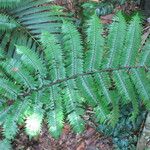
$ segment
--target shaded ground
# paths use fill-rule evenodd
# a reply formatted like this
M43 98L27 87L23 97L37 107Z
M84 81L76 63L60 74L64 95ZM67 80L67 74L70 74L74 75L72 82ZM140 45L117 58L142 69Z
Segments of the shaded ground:
M85 131L83 134L79 135L77 135L71 131L70 127L67 125L65 125L62 136L61 136L59 140L54 140L50 135L48 132L46 125L44 125L41 133L37 140L35 139L31 141L29 139L26 134L25 134L23 129L21 129L21 131L13 143L13 149L16 150L113 150L113 148L112 139L103 135L98 132L95 131L95 129L89 126L87 126Z

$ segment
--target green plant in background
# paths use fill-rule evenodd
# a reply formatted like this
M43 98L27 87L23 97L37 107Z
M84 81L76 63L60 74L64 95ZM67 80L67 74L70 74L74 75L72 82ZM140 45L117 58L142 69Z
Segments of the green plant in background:
M5 50L5 51L8 55L9 56L15 56L15 49L14 44L22 45L26 46L30 48L34 51L36 50L41 51L42 47L41 49L40 43L38 40L43 29L47 30L51 33L58 35L58 39L60 32L62 23L62 19L59 17L67 17L60 6L56 6L52 5L52 0L24 0L26 1L20 0L0 0L0 47Z
M106 124L100 124L97 129L100 133L102 133L107 136L112 137L113 142L114 146L115 149L120 150L130 150L128 149L136 150L136 146L138 139L137 135L141 134L140 133L140 128L142 123L146 116L146 112L142 105L139 100L139 112L140 112L133 125L132 121L131 123L130 117L133 110L131 104L126 105L120 108L120 117L119 121L114 129L110 125Z
M105 0L98 2L91 1L89 0L89 1L82 4L83 10L83 17L86 19L90 19L88 18L96 12L97 15L100 16L106 15L112 13L114 13L114 11L116 7L116 6L125 4L127 2L133 2L137 4L140 4L140 0L131 0L133 1L127 0Z
M95 113L94 117L96 122L103 123L110 123L114 128L120 117L120 107L128 104L132 104L133 111L130 119L133 123L139 113L139 101L144 104L148 111L150 107L150 87L149 85L150 81L148 78L150 66L149 60L150 56L149 41L141 51L139 51L141 44L141 25L139 16L135 15L128 25L120 12L114 17L114 21L111 25L108 36L105 38L102 36L103 28L98 17L94 14L89 21L87 32L87 37L86 41L87 47L82 46L82 40L79 33L74 25L70 22L64 19L61 31L63 36L62 39L63 41L61 46L56 37L45 30L40 37L40 45L43 49L42 55L28 48L28 43L26 46L16 45L17 59L7 58L2 54L0 59L1 63L0 94L1 99L0 112L0 123L3 127L3 135L8 140L12 140L18 132L18 125L25 123L25 130L29 137L31 138L38 135L41 130L43 120L47 121L50 134L57 139L61 134L64 122L68 121L75 132L80 133L84 130L85 123L83 118L85 109L85 105L91 106ZM83 51L84 47L87 51Z

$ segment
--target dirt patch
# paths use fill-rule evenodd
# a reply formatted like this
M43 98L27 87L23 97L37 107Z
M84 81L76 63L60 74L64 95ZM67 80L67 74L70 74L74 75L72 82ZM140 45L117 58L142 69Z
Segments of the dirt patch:
M89 126L87 126L85 132L82 134L78 135L72 132L70 126L66 124L63 130L63 133L60 139L56 140L50 136L46 125L43 126L41 133L37 139L35 139L29 140L28 136L24 133L24 129L22 128L20 132L15 139L15 140L13 143L13 149L16 150L113 150L113 148L112 139L103 135L98 132L93 128Z

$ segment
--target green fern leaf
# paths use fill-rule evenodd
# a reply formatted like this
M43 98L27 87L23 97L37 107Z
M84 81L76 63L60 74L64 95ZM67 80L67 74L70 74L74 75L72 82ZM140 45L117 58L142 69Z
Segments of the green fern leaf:
M17 133L18 132L18 128L17 123L19 121L20 117L22 117L24 113L29 105L28 101L26 100L22 101L24 102L18 101L16 101L13 106L14 106L10 114L9 113L4 123L3 128L4 130L3 131L5 138L9 139L13 139Z
M136 62L136 60L139 48L140 48L141 40L141 30L140 19L138 15L135 15L131 21L129 26L128 29L126 36L125 44L124 47L124 51L122 51L122 54L123 66L134 66L134 65Z
M99 98L98 98L100 95L97 97L97 93L98 95L97 91L95 94L96 88L94 86L94 81L92 77L93 76L87 75L89 76L82 76L79 78L77 78L77 83L78 89L79 89L81 94L92 107L93 105L93 107L99 104Z
M0 14L0 30L5 31L14 29L18 27L20 25L18 25L16 21L15 23L15 20L10 17L8 17L8 16L4 14Z
M150 101L149 103L150 95L150 89L149 84L150 84L148 80L145 79L145 72L144 70L140 70L132 69L132 74L131 79L132 77L133 83L134 83L136 88L142 99L148 110L149 110L150 106Z
M102 24L100 23L100 19L95 15L94 15L89 22L89 27L87 31L87 37L88 51L86 51L85 56L86 54L84 65L84 69L86 72L89 71L95 70L99 69L102 62L102 58L104 51L104 40L102 36L103 29L102 28Z
M45 47L45 52L44 50L49 66L50 64L50 75L53 81L54 80L58 80L62 78L65 78L65 69L63 63L62 51L61 47L58 43L58 40L53 36L55 35L52 35L48 32L43 32L43 34L41 36L41 41L44 47Z
M40 60L42 59L38 57L38 55L26 47L22 46L16 46L16 49L17 53L21 55L21 59L23 63L28 67L26 68L30 68L32 66L35 70L39 72L39 73L42 77L46 77L46 69L42 60Z
M119 13L113 18L114 22L111 24L108 37L107 42L107 46L108 50L106 58L109 58L104 60L108 60L106 62L106 68L110 68L119 66L120 61L119 63L121 53L123 49L124 42L126 33L126 23L124 18L122 14L120 13Z
M80 99L78 91L74 80L69 80L71 81L67 81L65 84L64 96L65 106L68 118L69 121L72 126L74 131L77 133L81 133L84 129L84 122L82 118L81 117L84 113L83 109L79 106L81 100Z
M62 102L60 94L60 90L59 87L55 86L54 86L50 88L50 92L48 97L50 102L47 107L50 110L47 113L47 117L49 130L51 134L54 138L59 138L62 132L63 125L63 121L64 117L63 112Z
M18 127L14 119L11 115L8 115L3 125L3 133L5 137L5 138L10 140L14 138L18 131Z
M33 93L31 97L30 98L34 100L32 101L34 101L32 105L33 109L30 115L27 117L26 122L26 129L25 127L27 135L29 135L30 138L34 137L38 135L39 135L40 132L42 127L42 122L44 115L45 112L42 107L43 107L43 105L41 101L42 97L43 99L43 95L42 91L38 91L38 92Z
M0 79L0 94L4 95L9 98L12 99L17 99L18 94L19 96L20 91L19 87L12 82L7 79L1 78Z
M134 88L133 86L133 82L132 84L129 78L129 74L125 73L127 72L119 71L115 71L114 74L114 78L116 85L117 88L119 93L120 93L121 96L122 94L122 100L123 100L122 104L126 104L130 102L131 102L133 106L132 119L135 119L137 116L139 112L138 99L136 95L135 94Z
M3 68L8 72L6 73L10 73L13 78L20 84L23 84L30 89L35 89L35 86L36 84L33 77L29 74L28 70L21 65L20 62L17 61L19 60L11 59L5 62L3 62Z
M6 139L2 140L0 142L0 149L5 150L12 150L12 145L11 147L10 141L9 141Z
M83 54L83 50L81 38L79 33L73 24L69 22L64 22L62 28L63 37L65 54L66 54L66 70L67 76L70 76L84 72L83 71L83 59L82 61Z
M60 17L61 14L56 14L56 11L53 10L51 0L24 0L26 1L18 0L0 0L3 2L0 2L0 7L6 8L2 11L5 11L7 16L10 18L14 18L15 22L17 22L18 26L19 26L18 30L12 30L8 33L9 32L1 32L0 38L1 40L0 46L2 46L2 48L6 50L7 49L6 53L10 56L16 57L15 48L14 44L19 45L26 46L33 50L34 51L41 51L43 48L41 46L39 39L42 32L44 30L56 35L59 39L61 34L57 34L61 32L62 21L61 17L67 19L67 18L71 20L71 17L65 13L62 12L62 16ZM9 7L13 6L12 7L12 8Z
M150 40L148 41L147 41L145 46L143 47L142 52L142 53L139 57L139 65L147 67L146 66L150 67L148 66L150 66L150 61L149 63L150 57Z
M12 104L11 106L4 108L6 107L1 107L0 114L0 126L3 122L4 124L4 122L7 117L7 116L9 113L13 108Z

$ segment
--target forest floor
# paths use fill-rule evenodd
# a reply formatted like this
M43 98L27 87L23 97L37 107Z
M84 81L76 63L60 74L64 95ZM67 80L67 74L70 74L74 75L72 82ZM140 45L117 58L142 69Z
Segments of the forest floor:
M16 150L113 150L113 145L111 137L107 137L103 135L98 132L93 128L89 126L87 126L85 132L79 135L78 135L72 132L70 126L66 124L64 127L63 132L60 138L61 139L56 140L51 137L49 133L46 125L43 126L42 131L38 138L33 140L34 139L30 140L29 139L25 133L23 128L20 132L13 143L13 149Z

